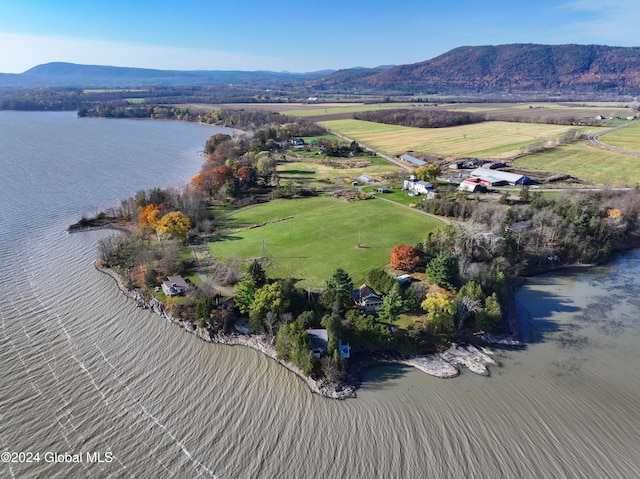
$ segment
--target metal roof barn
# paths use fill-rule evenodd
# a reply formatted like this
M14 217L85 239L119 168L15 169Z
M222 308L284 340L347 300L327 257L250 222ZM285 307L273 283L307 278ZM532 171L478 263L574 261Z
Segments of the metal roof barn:
M485 168L478 168L470 172L470 177L475 177L492 184L496 184L502 182L506 182L512 185L527 185L531 183L531 179L524 175L496 170L493 170Z

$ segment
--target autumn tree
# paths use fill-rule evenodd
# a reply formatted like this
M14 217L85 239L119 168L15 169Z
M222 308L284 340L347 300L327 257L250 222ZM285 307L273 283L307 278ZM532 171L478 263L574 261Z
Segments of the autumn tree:
M454 327L454 318L456 311L456 306L453 300L443 293L439 292L428 293L421 305L422 308L427 314L425 326L430 332L439 332L449 330Z
M222 165L211 168L204 168L199 174L192 178L191 184L194 188L207 194L210 196L216 195L226 182L233 178L233 173L230 167L226 165Z
M204 150L206 154L210 154L214 152L219 145L230 140L233 138L229 135L221 133L217 133L212 136L206 141Z
M143 230L144 231L155 230L160 219L162 215L160 209L157 205L153 204L149 204L141 210L139 218L139 223Z
M190 220L184 213L177 211L165 214L157 223L156 230L159 236L165 236L178 239L183 240L187 237L191 224Z
M414 271L417 267L420 261L420 257L418 251L410 245L401 244L394 247L391 252L391 264L392 268L405 271Z
M427 165L421 166L416 169L414 173L419 180L424 181L430 180L434 182L436 178L441 175L442 171L440 166L433 164L429 164Z

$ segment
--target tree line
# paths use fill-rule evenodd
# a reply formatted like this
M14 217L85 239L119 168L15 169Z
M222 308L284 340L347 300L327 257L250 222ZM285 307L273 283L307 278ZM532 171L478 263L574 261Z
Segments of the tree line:
M471 112L451 111L442 109L431 108L427 109L408 109L376 110L354 113L354 119L401 126L424 128L442 128L482 122L486 120L486 115Z

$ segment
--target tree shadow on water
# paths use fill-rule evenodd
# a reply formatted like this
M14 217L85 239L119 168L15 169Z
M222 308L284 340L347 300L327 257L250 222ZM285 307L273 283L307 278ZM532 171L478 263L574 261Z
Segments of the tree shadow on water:
M519 317L520 335L523 342L528 344L545 342L549 334L559 332L563 330L563 326L553 317L559 313L578 313L582 309L574 305L571 301L566 299L561 295L546 291L537 293L534 300L527 300L526 304L520 297L516 301Z
M405 375L408 371L414 368L400 364L382 364L370 367L361 373L361 388L369 390L382 390L396 387L393 382Z

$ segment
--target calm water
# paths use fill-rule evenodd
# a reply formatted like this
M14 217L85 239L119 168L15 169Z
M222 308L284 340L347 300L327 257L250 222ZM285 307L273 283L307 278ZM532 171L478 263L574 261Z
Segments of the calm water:
M117 291L112 281L94 270L91 264L101 232L67 235L64 228L83 214L111 205L140 189L186 180L199 170L199 151L213 129L197 125L162 122L77 119L74 115L0 112L0 270L2 274L0 301L0 451L41 453L39 464L0 464L0 478L152 477L287 478L336 477L621 478L638 477L640 466L640 349L638 309L640 298L640 254L625 255L609 267L535 278L519 293L518 300L524 311L523 330L530 343L526 350L500 352L503 368L494 368L489 379L466 373L454 380L439 380L405 367L379 367L368 371L358 399L339 403L310 394L298 379L259 354L246 349L205 344L151 313L137 309ZM84 463L46 462L45 452L83 454ZM109 462L88 462L86 452L114 458Z

